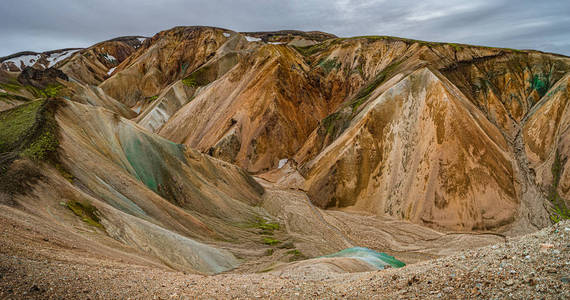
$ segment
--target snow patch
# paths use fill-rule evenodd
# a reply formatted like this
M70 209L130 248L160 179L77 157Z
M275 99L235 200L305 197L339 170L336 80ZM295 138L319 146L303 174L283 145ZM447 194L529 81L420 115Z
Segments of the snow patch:
M139 42L139 44L137 44L133 47L136 49L138 49L141 45L142 47L142 45L147 38L136 38Z
M269 42L269 44L279 45L284 44L286 43L280 42Z
M58 53L54 53L49 56L48 55L47 61L48 59L48 68L53 66L59 62L71 56L71 55L80 50L68 50L70 51L66 51Z
M107 73L107 75L111 75L116 68L117 67L114 67L110 69L109 70Z
M22 65L25 67L30 67L34 65L41 56L38 54L36 55L25 55L16 57L6 60L1 63L4 63L2 64L11 62L17 66L18 68L22 69Z
M279 169L283 167L288 161L288 160L289 159L285 158L280 160L279 159L278 166Z
M104 58L108 61L112 62L116 62L117 61L115 57L107 53L103 54L102 54Z
M249 42L257 42L262 40L261 38L257 38L249 36L245 36L246 40Z
M223 33L224 37L228 38L232 35L230 34L225 32Z

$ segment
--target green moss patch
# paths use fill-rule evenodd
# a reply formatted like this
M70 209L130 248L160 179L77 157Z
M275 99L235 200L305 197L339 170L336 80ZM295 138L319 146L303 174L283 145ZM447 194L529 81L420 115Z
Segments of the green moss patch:
M264 237L262 240L262 241L264 244L272 246L280 243L282 242L276 239L274 239L270 237Z
M7 92L5 93L0 93L0 98L10 98L14 100L25 101L29 101L29 99L25 97L16 94L19 94L26 91L33 95L34 97L39 98L51 98L63 96L67 94L65 86L58 83L52 83L43 88L34 86L29 84L23 84L17 81L8 82L0 83L0 88Z
M12 196L29 191L29 185L42 178L37 162L44 161L57 166L58 128L54 115L58 105L63 105L62 101L48 99L46 100L38 100L20 105L9 110L0 112L0 181L7 184L0 185L0 190ZM17 158L28 158L23 160ZM60 165L59 169L64 170Z
M100 214L96 207L88 203L82 203L74 200L66 201L66 207L70 209L74 214L82 219L86 223L92 226L104 229L103 225L100 222Z
M292 47L302 55L307 57L320 52L327 50L332 44L331 42L324 42L323 43L315 44L315 45L300 47L294 46Z
M388 66L378 74L376 76L372 81L362 88L359 91L355 97L355 100L350 104L354 112L356 112L360 105L369 98L370 94L379 86L388 79L389 79L394 71L402 62L394 62Z
M257 218L255 223L252 224L247 227L260 229L259 234L266 235L273 235L274 231L279 229L280 228L278 223L274 223L268 222L265 219L261 218Z
M570 210L566 207L564 199L559 195L558 191L558 187L562 171L566 161L562 161L557 150L555 160L552 166L551 170L553 177L553 183L550 188L548 196L548 200L552 203L553 207L550 218L555 223L564 220L570 219Z
M61 96L64 88L62 85L56 84L58 85L50 85L43 89L39 89L37 96L47 98L53 98L59 96Z
M18 141L21 140L24 135L31 130L35 124L37 115L44 102L45 101L35 101L21 105L6 111L0 112L0 153L9 151L15 148Z
M54 116L57 104L57 100L46 100L42 102L41 108L36 115L36 121L33 130L27 137L26 145L22 148L21 155L35 161L45 161L51 158L55 163L55 158L54 156L59 145L58 134L58 126Z
M57 125L54 119L50 118L45 123L39 134L21 154L22 156L27 157L35 161L39 161L46 160L50 154L55 153L59 144L57 136Z
M264 220L258 224L258 228L260 228L266 230L278 230L279 228L279 224L277 223L268 223Z

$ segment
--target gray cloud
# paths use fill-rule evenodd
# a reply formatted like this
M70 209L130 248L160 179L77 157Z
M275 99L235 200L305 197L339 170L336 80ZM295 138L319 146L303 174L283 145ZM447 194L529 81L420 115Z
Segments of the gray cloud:
M41 51L71 47L86 47L100 41L123 35L141 35L150 36L159 31L180 25L208 25L222 27L238 31L257 31L282 29L321 30L341 36L372 35L389 35L433 41L443 41L514 48L543 50L570 55L570 2L554 0L533 1L521 0L429 0L423 1L395 0L317 0L277 0L239 1L221 0L199 1L177 0L49 0L1 0L0 5L0 56L24 50Z

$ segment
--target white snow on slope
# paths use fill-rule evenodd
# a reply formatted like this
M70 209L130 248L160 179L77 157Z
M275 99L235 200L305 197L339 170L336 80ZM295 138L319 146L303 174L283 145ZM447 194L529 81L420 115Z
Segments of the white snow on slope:
M136 45L135 44L134 48L137 49L142 46L142 45L147 38L142 38L142 37L140 38L135 38L141 43Z
M66 51L58 53L54 53L47 57L48 63L48 68L53 66L58 63L58 62L63 60L70 56L74 53L78 51L79 50L69 50L67 51Z
M38 54L36 55L26 55L15 57L4 61L1 63L7 63L11 62L15 64L18 68L22 69L22 65L25 67L30 67L34 65L41 56Z
M230 34L225 32L223 33L224 37L228 38L232 35Z
M278 166L279 169L283 167L288 161L288 160L289 159L285 158L280 160L279 159Z
M249 42L257 42L262 40L261 38L257 38L248 36L245 36L246 40Z
M112 73L116 68L117 67L114 67L110 69L109 70L107 73L107 75L111 75Z
M104 56L103 57L107 60L111 62L113 62L117 61L115 57L107 53L106 53L102 55Z

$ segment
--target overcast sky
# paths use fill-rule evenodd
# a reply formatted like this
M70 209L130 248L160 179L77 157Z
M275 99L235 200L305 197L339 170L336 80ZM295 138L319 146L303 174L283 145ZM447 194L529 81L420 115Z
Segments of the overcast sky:
M442 41L524 49L534 49L570 55L570 0L471 0L467 1L445 0L412 1L408 0L345 0L341 1L323 0L269 0L247 1L213 0L205 1L177 0L0 0L0 57L23 50L42 51L71 47L86 47L100 41L123 35L138 35L151 36L159 31L180 25L211 25L239 31L263 31L284 29L319 30L342 36L373 35L390 35L432 41Z

